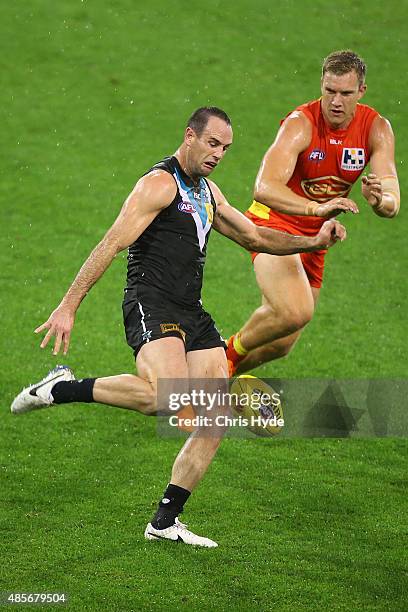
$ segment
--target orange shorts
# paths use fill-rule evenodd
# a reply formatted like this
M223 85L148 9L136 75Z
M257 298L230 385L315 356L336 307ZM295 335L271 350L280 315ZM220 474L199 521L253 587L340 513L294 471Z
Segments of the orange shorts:
M319 289L322 285L324 269L324 261L327 250L319 250L314 252L300 253L301 260L308 279L311 286ZM284 220L279 218L278 215L273 215L273 218L264 219L251 213L250 211L246 211L245 214L251 221L257 225L267 227L294 235L301 235L299 229L293 227ZM252 262L259 253L257 252L251 252Z

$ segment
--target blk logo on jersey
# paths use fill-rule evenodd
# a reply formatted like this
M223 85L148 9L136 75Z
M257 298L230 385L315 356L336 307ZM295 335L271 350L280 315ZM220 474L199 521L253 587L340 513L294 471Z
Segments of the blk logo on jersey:
M364 149L360 148L343 148L341 167L342 169L350 171L357 171L362 170L365 166L365 153Z
M312 161L321 161L325 159L326 155L327 154L323 151L319 149L314 149L310 154L309 156L309 160Z
M178 206L179 211L185 213L190 214L194 214L196 211L195 207L189 202L183 201L179 203Z

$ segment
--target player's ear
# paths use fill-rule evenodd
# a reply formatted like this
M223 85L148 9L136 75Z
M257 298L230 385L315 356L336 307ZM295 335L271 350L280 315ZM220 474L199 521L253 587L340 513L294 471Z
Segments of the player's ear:
M323 78L324 78L322 75L320 82L320 89L322 94L324 93L323 88Z
M367 89L367 85L365 83L360 85L359 86L359 99L361 99L365 94Z
M194 131L191 127L188 126L185 131L184 140L185 144L188 146L190 146L193 140L196 136L195 132Z

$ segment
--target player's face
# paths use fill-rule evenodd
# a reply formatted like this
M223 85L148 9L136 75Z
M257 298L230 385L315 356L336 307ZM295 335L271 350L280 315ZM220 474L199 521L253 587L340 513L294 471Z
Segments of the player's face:
M209 118L208 123L199 137L190 127L186 131L186 142L188 149L187 162L190 176L208 176L219 163L232 143L233 134L232 128L221 119L213 116Z
M366 90L366 84L360 85L358 79L359 78L354 70L344 75L336 75L327 71L323 77L321 83L321 89L322 95L321 102L323 115L328 123L335 129L341 129L345 128L349 125L353 118L358 100L363 96Z

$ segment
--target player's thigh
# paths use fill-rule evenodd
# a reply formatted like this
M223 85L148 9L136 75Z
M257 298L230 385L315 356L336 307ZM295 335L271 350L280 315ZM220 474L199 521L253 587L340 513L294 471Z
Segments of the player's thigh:
M147 343L142 346L136 358L136 365L139 376L149 379L168 378L188 378L188 370L184 342L179 337L169 337L152 341Z
M170 396L176 394L180 396L189 391L188 369L184 343L181 338L173 337L158 339L144 344L137 355L136 360L136 366L138 375L146 380L150 383L156 394L157 398L157 406L160 411L165 412L169 410L169 400Z
M216 347L214 348L191 351L187 353L187 364L189 377L198 379L217 378L223 379L228 377L228 368L225 350L223 347Z
M319 299L320 293L321 288L311 287L313 286L310 287L313 299L314 309L316 309ZM262 303L263 305L267 305L270 303L269 302L263 293L262 296Z
M266 302L273 310L280 310L284 307L313 311L314 303L312 291L299 254L284 256L277 256L261 253L254 259L254 268L257 281Z

